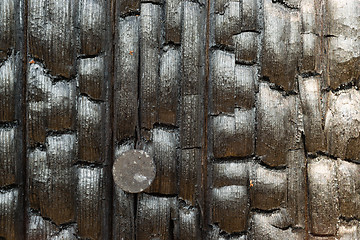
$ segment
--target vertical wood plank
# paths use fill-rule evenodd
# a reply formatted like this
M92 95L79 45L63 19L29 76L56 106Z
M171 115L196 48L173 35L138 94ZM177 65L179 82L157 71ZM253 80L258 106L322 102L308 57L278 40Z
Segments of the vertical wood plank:
M114 108L119 109L114 111L114 121L115 141L120 142L128 138L134 138L138 115L138 86L139 64L139 25L140 25L138 17L134 16L123 18L119 18L116 22L115 64L114 89Z

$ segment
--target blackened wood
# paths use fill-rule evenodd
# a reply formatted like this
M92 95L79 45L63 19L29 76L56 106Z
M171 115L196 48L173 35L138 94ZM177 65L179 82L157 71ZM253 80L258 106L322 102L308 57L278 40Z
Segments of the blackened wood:
M175 212L176 204L176 198L158 197L145 194L140 194L138 201L138 207L136 215L136 235L137 239L147 239L151 236L152 238L156 238L161 240L165 240L170 239L174 237L173 221L177 217Z
M336 94L330 93L328 98L327 109L325 117L325 125L324 129L327 143L327 150L331 155L345 159L351 159L358 162L360 161L360 151L359 147L360 141L360 136L358 135L360 112L359 114L358 108L360 100L360 93L354 89L349 89Z
M156 167L156 176L153 182L150 186L146 191L147 192L159 193L164 194L177 194L177 167L179 151L178 150L178 135L177 131L161 129L162 128L156 128L152 130L152 143L150 147L152 152L152 154Z
M177 111L178 109L179 88L181 77L181 57L179 49L171 48L164 52L160 60L160 77L158 93L159 97L158 106L158 121L165 124L176 126L177 124L178 115Z
M268 77L270 81L282 87L287 91L295 90L296 85L295 76L297 71L298 61L301 55L300 46L300 22L299 15L296 11L291 11L285 7L278 4L274 4L269 0L264 0L264 35L262 43L262 75Z
M69 78L75 74L76 44L75 17L75 13L77 5L75 0L66 1L68 0L28 0L28 32L29 54L43 61L47 69L49 69L52 75Z
M28 154L28 171L29 181L28 185L30 198L30 208L40 210L42 216L49 218L58 225L75 221L75 200L76 196L75 187L76 186L75 169L74 165L76 161L76 143L75 135L71 134L64 134L56 136L49 136L46 140L46 151L43 151L36 149Z
M109 1L103 0L79 0L79 6L78 10L79 18L80 40L81 44L80 53L87 55L95 55L101 53L104 49L107 44L108 46L107 33L112 29L108 27L108 22Z
M309 200L309 205L311 233L318 235L335 235L337 230L337 220L339 216L338 199L338 188L336 180L336 166L334 160L323 157L317 157L319 158L309 160L308 168Z
M106 132L106 118L105 103L99 102L95 102L88 98L84 96L79 96L77 104L77 119L78 141L78 157L80 161L94 162L101 163L106 161L107 152L103 150L107 150L106 143L108 142Z
M285 207L287 198L287 179L286 172L282 170L270 170L256 164L251 171L250 176L250 182L252 186L250 188L251 203L251 207L256 209L267 210L277 209L281 207Z
M135 16L125 17L125 19L119 18L116 22L116 33L117 39L115 47L115 63L114 92L114 108L117 108L114 112L114 120L115 140L119 142L127 138L135 137L135 132L138 115L138 90L139 54L139 19Z
M107 239L109 235L109 220L108 213L109 201L108 197L109 195L107 191L106 184L107 180L105 176L105 172L104 168L92 167L85 167L79 166L77 170L77 178L78 176L76 187L77 196L76 203L76 221L78 229L78 233L82 238L95 239Z
M201 163L200 158L201 160L201 150L198 148L193 148L191 149L185 149L181 150L181 157L179 161L179 169L178 173L179 185L179 198L180 198L188 202L193 206L195 206L197 197L198 197L200 189L200 183L201 177L199 169L200 169Z
M83 58L79 60L78 64L79 84L79 88L80 92L86 94L90 97L97 100L106 100L106 86L105 71L106 73L105 57L101 57L89 58Z
M161 6L150 3L142 3L141 6L140 31L140 95L140 108L141 112L140 121L141 127L149 130L153 128L154 123L158 122L158 113L157 108L159 99L158 98L159 82L158 84L159 75L160 51L159 47L161 42L161 27L160 23L161 15Z

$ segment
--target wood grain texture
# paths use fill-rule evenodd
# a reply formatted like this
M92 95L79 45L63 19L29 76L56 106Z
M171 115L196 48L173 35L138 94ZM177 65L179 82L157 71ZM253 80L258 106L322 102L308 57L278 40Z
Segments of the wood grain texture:
M158 96L159 82L158 84L159 74L160 52L159 45L161 42L161 30L160 26L161 12L161 6L150 3L142 3L141 6L140 31L140 63L141 61L140 70L140 111L141 127L148 130L152 129L154 124L158 121L158 113L157 108L159 99Z
M194 206L199 193L200 184L201 178L199 169L201 165L201 149L197 148L190 149L181 149L181 156L179 160L178 180L179 190L179 197Z
M178 114L178 109L179 88L181 77L181 55L179 49L175 48L171 48L167 49L165 47L165 51L162 56L160 60L160 70L159 88L157 92L159 98L158 107L158 121L161 123L170 125L177 126Z
M76 220L78 228L78 233L80 237L90 239L105 239L109 238L109 219L107 216L109 205L108 193L105 184L106 184L106 180L104 168L78 167L77 172L77 184L76 189L77 193L76 206Z
M337 230L337 218L339 217L338 200L338 188L336 180L336 172L334 160L323 157L319 157L310 161L308 165L309 197L310 217L311 225L311 233L319 235L335 235Z
M178 233L178 237L175 239L183 239L196 240L200 238L201 234L201 232L199 224L199 212L197 208L195 208L184 206L179 206L178 212L179 210L178 216L179 220L178 221L178 229L179 227Z
M147 192L157 193L164 194L176 194L177 190L177 165L179 152L178 149L178 135L177 131L169 130L158 128L154 128L152 132L152 142L149 148L154 161L156 166L156 176L151 185L146 191Z
M359 31L360 22L358 15L360 8L360 2L353 0L345 3L332 0L325 3L325 7L326 11L325 20L326 25L325 30L325 37L327 54L326 55L326 62L327 66L326 71L326 79L329 86L334 89L341 85L358 78L360 75L360 71L357 66L360 64L360 53L359 49L360 29Z
M245 110L235 109L235 113L234 116L230 116L222 115L214 117L212 123L213 132L212 133L212 137L213 153L215 158L238 157L242 157L251 156L254 152L254 145L255 123L255 114L254 109L249 110Z
M236 93L234 92L235 82L235 55L227 53L226 52L217 50L212 55L211 67L212 71L210 80L212 97L211 102L212 108L211 112L216 115L222 113L232 113L234 110Z
M2 0L0 4L0 173L0 239L125 239L129 240L142 239L276 240L301 239L327 240L360 238L359 211L359 89L359 2L355 0L344 1L328 0L199 0L110 0ZM144 150L152 156L156 164L156 179L144 193L135 194L127 193L114 184L111 172L112 163L120 154L133 149Z
M180 0L168 0L166 1L165 2L165 30L166 42L170 42L172 43L179 44L181 41L181 31L182 25L181 27L182 1Z
M42 216L49 218L58 225L75 221L75 206L76 192L74 192L76 181L76 174L74 165L76 161L76 137L72 134L64 134L60 135L46 137L46 151L36 149L28 154L29 166L28 170L29 182L30 208L40 210ZM52 206L58 206L55 208Z
M109 1L103 0L78 0L79 7L78 11L80 35L80 41L81 45L80 50L81 53L87 55L96 55L104 51L109 45L108 43L110 28L106 27L109 23L109 19L110 15L106 13L110 10L110 5Z
M49 1L41 0L30 0L28 3L28 14L29 54L37 58L42 60L46 67L46 68L50 70L52 75L70 78L75 74L75 70L74 65L76 57L76 40L75 21L76 1L74 0L66 1L68 0L53 0Z
M264 36L262 42L262 75L268 77L270 81L284 88L284 90L289 91L294 90L296 84L295 77L297 70L298 62L301 55L300 46L300 20L298 12L292 11L285 7L278 4L274 4L269 0L264 0Z
M251 207L256 209L267 210L279 209L281 207L286 207L287 195L287 179L286 172L282 170L270 170L256 164L252 169L249 177L253 185L250 189Z
M16 10L15 6L17 5L19 1L9 0L5 0L0 3L0 8L2 13L0 17L0 24L1 28L0 33L0 59L2 60L6 57L8 49L15 47L15 41L16 23L17 17Z
M106 68L105 61L105 57L101 56L100 57L90 58L85 58L79 59L78 65L79 81L79 88L80 92L87 95L93 99L100 100L106 100L106 88L107 82L105 78L106 73L105 68Z
M139 48L139 25L140 25L138 17L134 16L124 18L118 18L116 22L117 29L116 32L117 39L115 47L114 94L114 103L117 109L114 115L114 122L115 138L117 142L124 140L131 137L135 137L135 132L138 115L138 95L139 55L140 57Z
M113 239L118 239L131 240L135 239L135 220L136 212L135 207L136 195L125 192L116 185L114 183L113 187L112 212L112 233ZM123 153L135 148L133 141L129 141L119 145L114 145L114 157L116 158Z
M299 89L302 108L304 125L304 131L306 140L305 142L306 148L308 152L325 151L325 137L323 127L323 116L321 110L321 100L320 77L315 77L305 78L299 77Z
M19 129L15 127L10 128L0 128L0 169L2 169L2 173L0 177L0 186L5 186L19 183L18 182L18 177L21 163L19 160L20 156L16 148L16 144L18 137L18 133Z
M204 66L205 60L204 56L205 40L205 32L203 27L205 23L204 9L199 6L199 4L193 2L183 1L182 37L181 41L182 69L182 83L181 92L183 96L188 95L202 95L202 88L204 85Z
M250 200L248 190L249 178L248 169L249 165L246 163L221 163L212 165L212 185L213 187L211 193L211 210L212 214L211 219L213 223L218 223L220 228L228 233L239 232L243 232L247 230L247 223L249 215Z
M359 147L358 149L360 139L358 134L358 129L359 125L357 120L360 116L357 107L360 100L360 93L354 89L350 89L334 94L329 92L328 106L325 117L325 125L324 129L327 143L327 149L330 154L345 159L351 159L358 162L360 161Z
M13 51L12 53L4 62L0 63L0 107L1 111L0 112L0 122L4 122L13 121L16 119L15 112L16 114L16 95L17 77L16 72L19 67L16 63L19 56L16 56Z
M176 207L176 198L158 197L149 195L145 194L141 194L138 200L138 206L136 226L137 231L136 235L138 239L149 239L149 237L158 239L163 240L174 238L173 222L177 216L175 209Z
M298 114L298 100L293 96L289 96L285 97L278 91L271 89L267 83L260 83L259 88L259 93L257 96L257 123L258 121L257 132L256 154L265 157L261 160L271 166L282 166L286 165L286 154L289 149L296 145L297 139L296 137L298 132L296 131Z
M4 190L0 190L0 238L11 239L21 239L21 235L22 229L21 225L17 224L18 221L22 219L19 211L21 206L19 195L19 189L13 188L13 189L2 191Z
M106 132L103 130L107 128L106 121L106 114L107 114L104 103L95 102L84 96L78 97L77 108L77 119L78 141L78 159L81 161L93 162L102 163L106 161L107 153L108 152L103 149L107 149L107 145L108 141Z

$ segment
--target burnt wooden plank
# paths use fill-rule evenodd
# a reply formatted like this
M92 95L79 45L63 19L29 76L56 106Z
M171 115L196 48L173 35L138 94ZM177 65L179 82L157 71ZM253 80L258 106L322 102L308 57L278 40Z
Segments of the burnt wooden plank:
M346 240L354 239L358 239L360 235L360 226L359 221L354 221L354 220L347 223L342 223L339 227L337 234L337 239Z
M264 35L262 43L262 75L268 77L270 81L280 86L287 91L295 90L296 84L295 78L299 59L301 57L300 34L300 20L298 12L289 10L289 9L279 4L275 4L270 0L264 0Z
M300 240L305 239L305 232L301 231L293 231L290 227L289 229L290 224L289 219L285 210L282 209L276 212L268 214L264 213L254 213L250 220L251 226L250 234L251 239L266 239L273 240L277 239L282 240L289 239Z
M179 220L178 221L178 234L177 239L175 236L175 240L176 239L182 240L180 239L196 240L200 238L201 234L200 235L199 216L199 212L197 208L194 208L186 206L179 206L178 212L179 210L178 216Z
M106 186L105 169L101 168L83 167L79 166L77 170L77 186L76 190L77 194L76 205L76 221L78 228L78 233L80 237L90 239L107 239L109 236L108 208L109 208L108 194Z
M320 27L321 17L322 14L319 8L320 4L313 0L303 0L300 4L300 12L302 24L302 28L303 54L301 62L301 71L304 72L314 71L317 72L320 70L320 56L322 55L321 50L320 39L319 35L321 31Z
M211 219L212 223L218 223L221 230L225 231L228 233L239 232L243 232L247 230L247 223L249 215L249 210L250 204L249 199L248 186L249 182L248 167L248 163L217 163L212 165L212 179L211 202Z
M239 1L229 1L224 7L224 13L220 14L215 14L215 40L216 44L227 45L233 45L233 40L232 36L241 32L241 19L242 15L241 2Z
M298 115L298 102L294 95L285 97L279 92L270 88L267 83L260 83L259 88L259 93L257 96L257 111L258 109L257 120L258 124L257 131L256 154L260 156L263 156L262 161L267 164L273 166L286 166L286 157L287 151L295 146L299 140L297 137L298 131L297 132Z
M305 78L299 77L299 89L302 108L304 125L305 139L305 145L308 152L325 151L325 136L324 134L321 107L321 100L320 77L315 77Z
M203 120L201 116L203 111L202 108L202 97L199 95L189 95L185 96L182 96L181 122L180 126L181 148L190 148L201 147L202 127Z
M101 163L105 161L107 156L106 146L108 141L106 135L106 131L103 131L107 128L106 121L105 103L93 102L88 98L84 96L80 96L78 99L77 108L77 119L78 141L78 156L79 160L84 161Z
M69 0L30 0L28 3L28 44L29 42L28 53L32 56L42 60L44 63L47 69L49 69L52 75L69 78L75 74L75 68L74 68L76 57L76 42L77 40L75 28L75 18L77 5L75 4L75 0L67 1Z
M309 201L310 223L310 232L317 235L335 235L337 230L337 224L339 215L338 200L338 194L336 176L336 166L334 161L325 157L319 157L315 159L310 159L309 163L307 166L308 177Z
M252 155L254 152L255 121L255 109L243 110L236 108L234 116L218 115L220 116L213 117L212 125L212 129L213 153L215 158L236 157L243 157Z
M177 117L179 90L179 83L181 79L180 70L181 72L181 58L180 51L177 49L171 48L164 52L160 60L160 74L158 94L159 99L158 104L158 121L161 123L177 126Z
M60 227L55 225L54 223L49 220L45 219L37 213L29 213L28 225L28 229L26 237L27 240L45 239L58 240L65 239L74 240L80 238L77 234L77 228L75 224L71 224L64 226Z
M109 46L109 33L111 28L107 27L107 24L109 24L109 20L110 14L106 14L110 11L110 5L109 1L103 0L78 0L79 6L78 12L80 35L80 53L87 55L96 55L104 51L107 46Z
M21 219L21 215L22 211L20 210L21 204L19 192L19 189L13 188L9 190L0 190L0 238L9 239L22 239L22 224L18 224Z
M141 113L140 121L141 127L149 130L153 128L154 123L158 122L158 113L157 109L159 98L158 100L159 78L160 59L161 29L160 21L161 17L161 6L150 3L141 3L140 34L140 77L140 115Z
M132 13L138 13L140 10L140 0L120 0L116 2L117 6L116 10L122 15L126 15Z
M17 127L13 127L9 128L0 128L0 167L1 171L0 180L0 187L1 187L18 183L18 179L20 174L19 170L21 165L19 159L20 159L19 150L17 144L19 135L18 132L19 131Z
M15 43L16 23L17 18L16 9L19 1L9 0L3 0L5 1L1 1L0 6L1 13L2 13L0 17L0 27L1 25L0 32L0 61L6 59L8 50L15 47Z
M134 222L134 217L136 213L134 211L134 195L126 193L115 185L114 188L114 194L113 205L114 209L113 214L113 225L112 229L113 229L112 235L114 240L115 239L131 240L135 239Z
M251 165L245 162L244 163L234 162L230 162L226 163L213 163L212 166L212 186L216 188L226 186L236 185L243 186L247 186L249 182L249 170L251 166Z
M76 193L74 192L76 180L76 174L74 165L76 161L76 138L74 134L64 134L60 135L46 137L46 151L44 151L37 149L28 153L28 170L27 168L29 179L29 207L40 211L41 215L50 219L58 225L75 221L75 201Z
M244 109L250 109L254 107L255 103L255 91L257 91L257 70L256 68L252 66L248 66L240 65L237 64L235 67L235 106Z
M241 29L243 31L258 31L259 29L259 20L260 12L259 1L257 0L242 0L242 4Z
M349 219L354 218L359 219L360 215L360 166L357 164L345 161L339 159L336 166L338 186L339 196L339 211L342 216Z
M76 99L76 83L74 80L69 82L65 81L61 81L51 85L49 95L47 101L48 112L47 121L47 128L57 131L62 130L70 130L75 128L75 123L76 117L75 113Z
M193 206L195 206L196 200L200 190L201 172L200 174L201 158L201 149L197 148L190 149L181 149L181 156L179 162L178 178L179 184L179 188L178 193L180 198L188 202Z
M56 234L58 230L58 227L50 221L43 219L41 216L34 213L30 213L29 215L28 222L28 226L26 239L28 240L43 239L49 239L51 236Z
M177 194L177 175L178 149L178 135L176 131L172 130L167 130L159 128L154 128L152 131L152 143L150 147L152 154L156 167L156 176L151 185L145 192L151 192L165 194Z
M305 160L306 162L304 149L303 148L295 150L289 151L287 155L287 160L288 164L286 172L287 176L287 209L290 216L292 220L292 226L301 228L305 229L306 224L305 220L306 204L306 186L305 177L306 167Z
M166 42L176 43L177 44L181 42L181 23L182 5L182 1L180 0L167 0L169 1L165 1L165 32Z
M44 143L47 130L54 131L58 131L73 130L75 126L75 110L76 102L75 98L76 94L76 80L66 81L53 81L50 76L47 75L41 65L35 63L33 64L29 64L27 81L28 107L28 115L29 119L28 123L29 139L30 145L34 145L36 143Z
M105 62L105 57L101 56L100 57L90 58L86 58L80 59L78 65L79 87L80 93L86 94L92 98L98 100L106 100L106 84L107 82L105 78L106 69Z
M270 210L277 209L281 207L286 207L287 187L287 175L285 171L281 170L271 170L264 167L260 165L256 165L250 172L250 177L249 175L251 185L250 189L251 207L257 209L266 210Z
M172 222L177 216L174 210L176 206L176 198L158 197L145 194L140 194L138 201L138 206L136 218L136 229L137 231L136 235L137 239L156 239L165 240L169 239L174 238L174 234Z
M221 50L217 50L212 54L211 61L211 79L210 81L212 97L211 100L212 108L211 112L216 115L222 113L233 113L235 104L235 96L236 94L234 90L235 86L235 55Z
M118 110L114 111L114 128L116 141L120 141L135 136L135 132L138 115L138 88L139 54L139 18L134 16L123 18L119 18L116 23L116 33L117 39L115 47L115 64L114 91L114 105Z
M360 151L359 146L360 142L359 129L360 111L359 113L360 93L354 89L349 89L335 94L331 92L327 93L329 94L326 114L325 117L325 125L324 129L327 143L327 150L331 155L345 159L351 159L358 162L360 161Z
M225 7L225 5L229 2L231 1L229 0L215 0L214 3L214 9L215 13L224 13Z
M204 75L204 66L205 60L204 55L205 41L204 28L205 20L204 11L202 7L198 4L194 2L184 1L183 4L182 32L181 35L182 37L181 42L182 70L182 86L181 90L183 95L200 95L202 91Z
M359 78L360 74L360 71L358 67L360 64L360 53L359 49L360 45L359 38L360 40L360 22L359 17L360 5L359 1L354 0L343 2L333 0L325 2L325 24L326 52L326 72L325 74L328 85L334 89L346 83Z
M247 219L249 210L248 197L248 186L239 186L234 185L230 186L226 186L212 189L211 193L212 203L212 222L219 223L219 227L223 230L229 233L236 232L241 232L247 230Z
M0 122L4 122L13 121L16 119L16 88L18 80L16 72L18 68L17 59L20 57L16 55L13 50L12 53L4 62L0 63Z
M235 55L236 61L245 64L253 64L257 62L257 56L259 40L259 34L255 32L242 32L242 33L234 35L233 38L234 43L235 47Z

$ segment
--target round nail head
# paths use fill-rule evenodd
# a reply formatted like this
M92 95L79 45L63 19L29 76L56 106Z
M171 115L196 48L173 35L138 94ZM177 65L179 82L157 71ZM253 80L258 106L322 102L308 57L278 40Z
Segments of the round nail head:
M131 193L137 193L141 192L150 186L154 179L156 174L156 168L153 159L145 152L141 150L130 150L117 157L114 163L113 168L113 176L115 184L125 191Z

